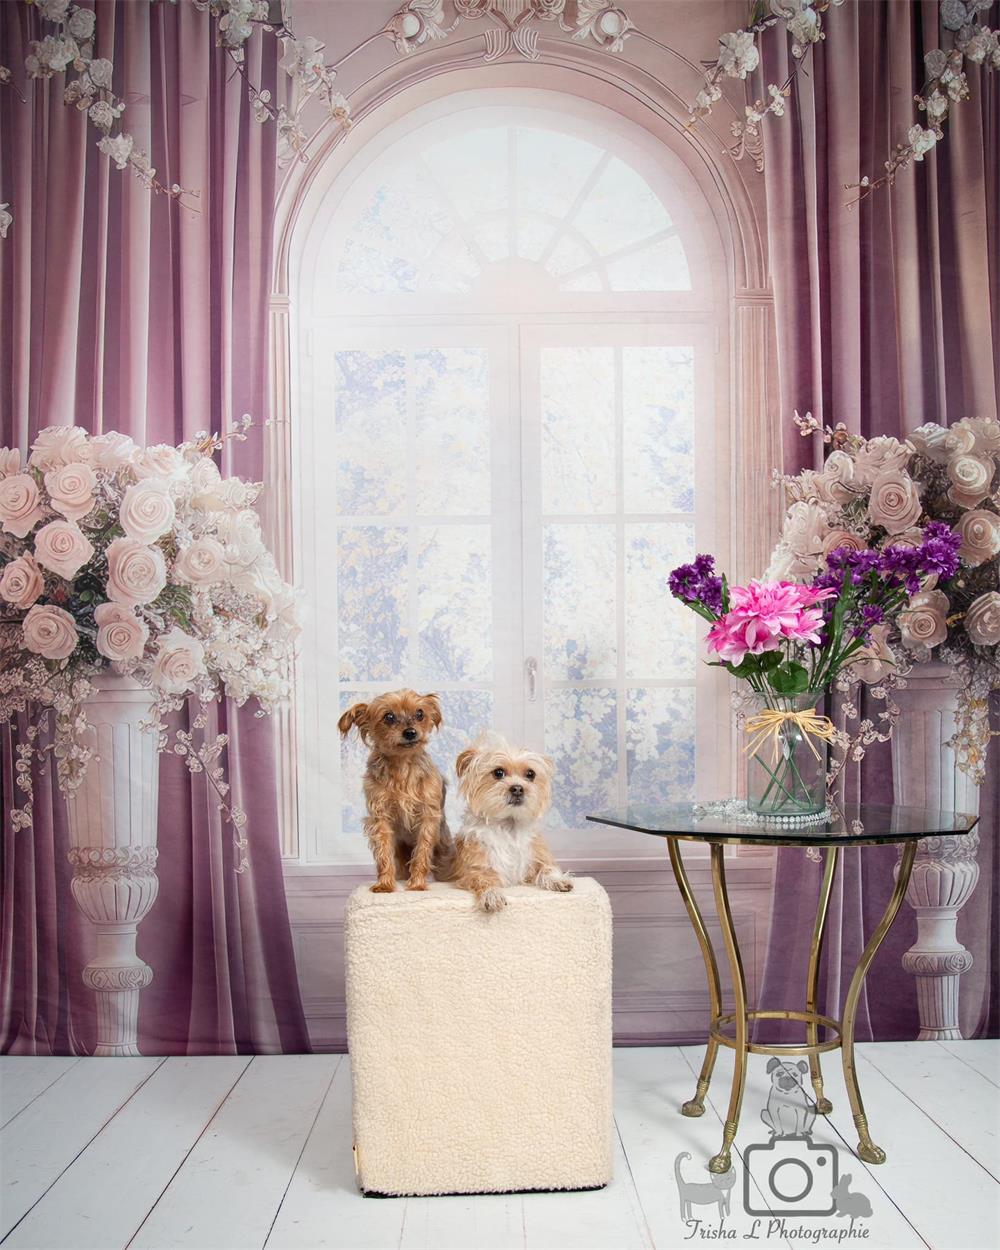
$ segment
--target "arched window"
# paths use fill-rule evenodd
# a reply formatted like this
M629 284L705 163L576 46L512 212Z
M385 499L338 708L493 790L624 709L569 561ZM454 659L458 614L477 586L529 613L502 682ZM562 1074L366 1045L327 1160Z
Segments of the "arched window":
M337 742L336 715L351 702L402 685L440 692L447 722L434 751L446 770L472 735L489 726L551 753L559 770L551 821L557 849L586 853L600 837L585 815L625 800L688 798L720 764L716 718L700 685L694 618L671 601L665 581L671 567L726 539L726 458L718 444L720 333L718 278L699 222L700 196L676 155L619 115L559 94L519 90L514 104L495 105L496 92L451 95L447 107L416 112L359 145L328 193L310 231L296 292L299 381L294 431L297 568L316 610L303 639L299 709L299 843L309 859L364 859L361 746Z

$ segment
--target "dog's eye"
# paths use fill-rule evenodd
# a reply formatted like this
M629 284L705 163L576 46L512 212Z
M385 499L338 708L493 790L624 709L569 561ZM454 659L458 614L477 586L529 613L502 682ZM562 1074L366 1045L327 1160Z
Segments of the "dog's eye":
M493 776L498 779L502 779L506 774L504 769L499 767L493 770Z
M418 721L422 721L424 718L424 713L422 709L418 709L415 714L414 720Z
M525 771L525 776L528 781L535 781L536 774L534 770L529 769Z
M396 723L396 715L390 712L384 714L383 718L383 722L390 725Z

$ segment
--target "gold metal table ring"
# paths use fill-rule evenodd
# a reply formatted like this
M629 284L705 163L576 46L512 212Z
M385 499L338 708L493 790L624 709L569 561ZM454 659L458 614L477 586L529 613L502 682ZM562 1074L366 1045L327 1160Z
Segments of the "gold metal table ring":
M847 992L841 1021L817 1012L819 972L825 926L833 883L841 859L842 845L827 846L808 963L805 1010L748 1010L745 976L728 896L723 844L710 843L713 892L734 991L735 1011L722 1014L720 980L715 953L683 864L678 837L666 837L671 865L706 964L712 1021L706 1050L694 1097L680 1108L684 1116L701 1117L720 1044L735 1051L734 1074L721 1149L707 1164L712 1173L725 1173L731 1168L731 1150L738 1128L749 1054L807 1055L818 1114L828 1115L833 1107L825 1095L819 1055L837 1048L841 1049L845 1084L859 1139L857 1155L868 1164L884 1163L886 1154L871 1138L859 1088L854 1057L854 1033L858 1007L865 976L904 899L918 847L916 837L904 843L891 897L857 964ZM805 1023L806 1045L760 1044L749 1040L749 1023L759 1019L786 1019ZM836 1035L820 1041L820 1028ZM733 1036L723 1030L723 1026L733 1026Z

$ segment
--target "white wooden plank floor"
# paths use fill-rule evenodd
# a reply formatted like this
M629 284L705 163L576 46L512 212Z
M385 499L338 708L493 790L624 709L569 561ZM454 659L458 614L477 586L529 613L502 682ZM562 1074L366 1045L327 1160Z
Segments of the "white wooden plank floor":
M702 1052L694 1048L619 1050L615 1052L616 1178L606 1190L590 1193L366 1200L355 1189L351 1149L349 1060L338 1056L136 1059L132 1060L0 1058L0 1244L42 1250L262 1250L326 1247L354 1250L653 1250L719 1239L714 1206L695 1206L698 1227L682 1223L675 1165L688 1182L707 1183L704 1161L718 1148L732 1067L731 1053L722 1052L704 1117L693 1121L678 1115L677 1106L692 1094ZM826 1084L835 1112L814 1125L813 1141L837 1149L840 1171L851 1175L850 1190L867 1198L872 1215L856 1219L850 1239L848 1218L783 1216L776 1197L751 1187L751 1206L771 1212L759 1218L744 1210L742 1161L748 1146L768 1142L760 1117L769 1087L764 1058L752 1058L736 1152L738 1178L722 1234L767 1250L805 1242L939 1250L995 1250L1000 1244L1000 1041L872 1044L859 1046L859 1074L873 1135L889 1154L885 1166L867 1167L852 1154L856 1141L836 1053L825 1057Z

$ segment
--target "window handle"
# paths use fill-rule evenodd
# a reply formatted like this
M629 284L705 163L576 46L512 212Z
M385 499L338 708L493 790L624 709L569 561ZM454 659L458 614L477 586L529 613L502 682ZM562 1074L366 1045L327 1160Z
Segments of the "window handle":
M536 701L536 694L538 663L536 657L528 657L525 662L525 673L527 678L528 692L528 701L532 702Z

